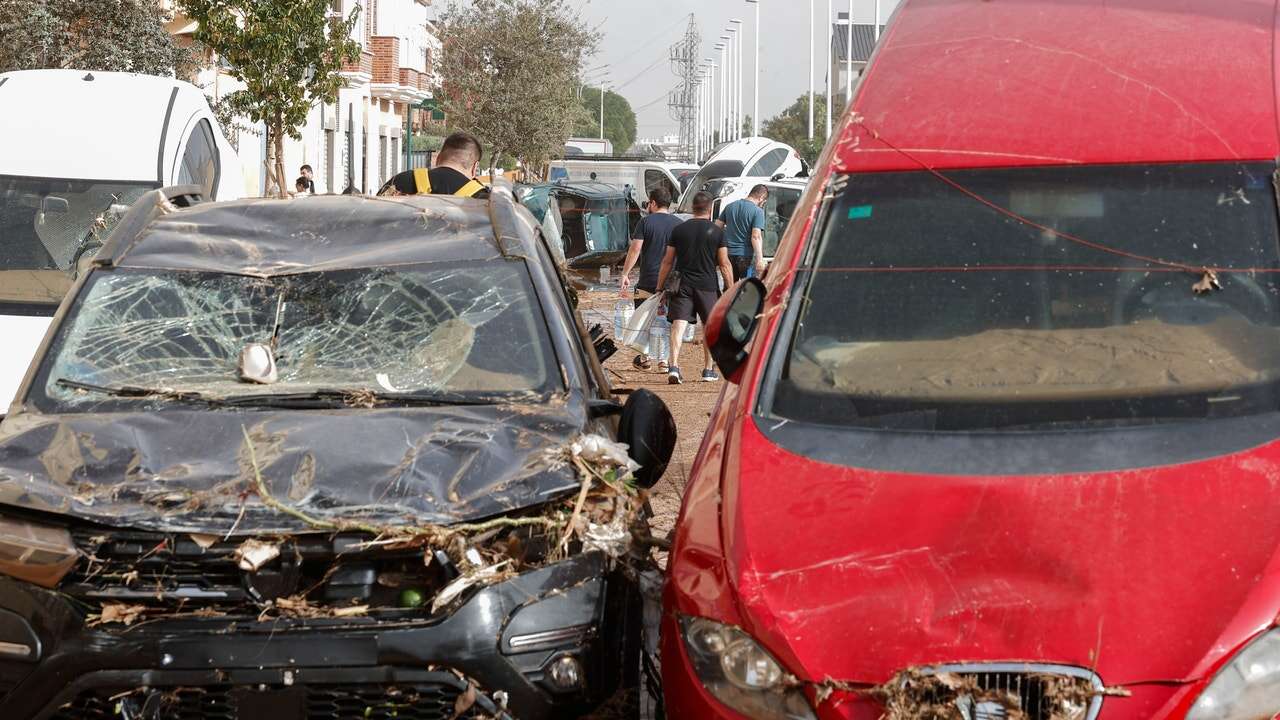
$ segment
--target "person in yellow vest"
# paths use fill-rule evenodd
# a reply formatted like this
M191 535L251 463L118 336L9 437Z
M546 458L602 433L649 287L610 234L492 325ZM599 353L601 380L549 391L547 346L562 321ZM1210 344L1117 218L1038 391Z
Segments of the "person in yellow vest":
M488 198L490 190L476 179L482 154L482 146L474 136L464 132L456 132L447 137L437 157L435 167L430 169L420 168L404 171L393 176L377 193L381 196L393 195L438 194L477 198Z

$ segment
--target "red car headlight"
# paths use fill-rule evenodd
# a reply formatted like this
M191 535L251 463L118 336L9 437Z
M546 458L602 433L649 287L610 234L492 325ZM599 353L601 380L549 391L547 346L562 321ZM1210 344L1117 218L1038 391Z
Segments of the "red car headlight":
M24 521L0 517L0 573L44 587L51 588L56 586L75 564L79 555L69 533L65 528L33 524Z
M770 654L741 629L703 618L682 617L680 621L685 646L695 672L706 690L725 706L756 720L814 720L815 716L796 679L788 674Z
M1280 630L1273 630L1256 640L1235 656L1215 677L1193 706L1186 720L1255 720L1259 718L1270 718L1280 715Z

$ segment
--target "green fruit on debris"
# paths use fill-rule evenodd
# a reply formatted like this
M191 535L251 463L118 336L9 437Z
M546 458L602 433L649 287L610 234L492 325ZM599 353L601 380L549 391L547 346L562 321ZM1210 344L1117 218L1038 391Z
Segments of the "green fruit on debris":
M399 594L398 603L399 607L404 608L416 608L421 607L425 604L426 600L425 594L422 590L410 588L404 590Z

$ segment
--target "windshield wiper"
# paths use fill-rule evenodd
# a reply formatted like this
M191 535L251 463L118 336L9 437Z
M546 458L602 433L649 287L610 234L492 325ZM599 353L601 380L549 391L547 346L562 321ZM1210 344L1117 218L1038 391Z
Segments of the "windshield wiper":
M205 396L200 393L192 391L182 391L134 386L105 386L62 378L58 378L54 383L58 386L81 391L97 393L114 397L135 399L156 398L177 402L194 403L220 407L229 404L224 400Z
M508 397L451 393L443 394L387 393L364 390L319 389L311 391L294 393L265 393L230 397L219 402L236 407L311 408L324 408L347 407L354 408L472 406L503 404L513 399Z

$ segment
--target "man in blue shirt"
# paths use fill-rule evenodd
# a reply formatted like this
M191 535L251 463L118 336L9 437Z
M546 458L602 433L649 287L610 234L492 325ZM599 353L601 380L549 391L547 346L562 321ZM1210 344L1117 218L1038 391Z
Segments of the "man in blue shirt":
M672 231L683 222L670 211L672 200L669 190L659 187L651 191L646 209L649 214L638 223L622 270L621 294L625 297L630 287L630 273L639 261L640 271L634 294L635 304L637 308L656 291L659 272ZM633 365L638 369L649 369L652 360L645 354L639 354L633 360ZM659 358L661 371L667 372L666 358Z
M762 277L766 268L762 247L766 218L763 208L769 195L767 186L760 184L752 188L747 198L733 202L723 209L717 223L724 228L728 251L735 282L742 280L753 265L756 277Z

